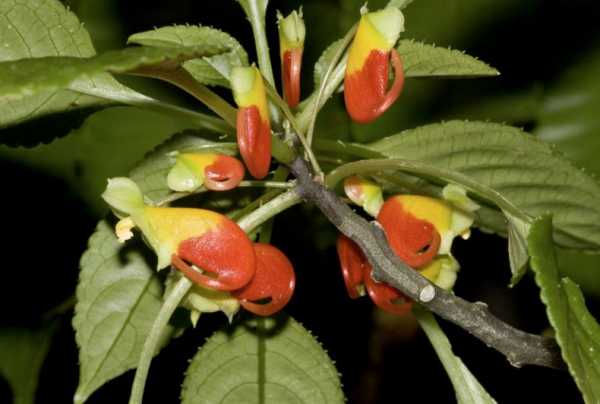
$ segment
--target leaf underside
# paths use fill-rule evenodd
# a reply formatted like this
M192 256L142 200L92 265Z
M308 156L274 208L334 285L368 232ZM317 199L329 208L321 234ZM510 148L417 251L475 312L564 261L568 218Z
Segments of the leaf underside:
M225 32L210 27L179 25L158 28L154 30L134 34L127 39L129 43L147 46L172 48L185 47L193 47L200 43L221 46L225 45L230 51L219 55L186 61L182 66L199 82L206 85L216 85L229 87L229 75L234 66L248 66L248 55L238 41Z

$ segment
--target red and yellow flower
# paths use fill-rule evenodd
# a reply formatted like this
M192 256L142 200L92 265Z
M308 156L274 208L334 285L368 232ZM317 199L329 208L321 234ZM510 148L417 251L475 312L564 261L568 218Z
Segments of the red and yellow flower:
M239 108L237 114L237 140L240 153L251 175L258 179L262 179L268 174L271 158L271 129L266 94L262 76L256 67L236 67L232 69L231 78L231 85L235 101Z
M466 196L465 190L452 184L443 189L444 200L418 195L396 195L386 200L377 214L377 221L382 225L391 248L403 261L440 287L450 289L454 286L459 268L458 262L452 257L450 249L454 237L459 235L466 237L473 222L473 211L479 207ZM374 281L371 275L373 269L358 246L352 241L343 235L338 238L337 249L346 287L351 298L356 298L364 294L365 289L375 304L384 310L397 315L406 314L412 308L412 302L398 290L386 284ZM363 180L357 177L345 184L346 194L358 196L352 200L364 207L365 195L362 191ZM370 183L371 194L376 194L377 184Z
M385 112L394 102L398 97L403 87L404 81L403 66L399 55L394 47L400 34L404 29L404 18L402 12L395 7L389 7L379 11L365 14L361 17L356 34L350 48L344 83L344 92L346 108L351 118L358 123L369 123ZM394 69L394 80L388 92L388 65L390 61Z
M294 11L285 18L278 12L278 24L280 47L281 70L282 74L282 82L284 98L288 105L293 108L297 106L300 100L300 84L302 60L305 36L306 31L301 9L299 12Z
M110 180L103 197L116 211L121 217L130 217L129 221L141 230L145 238L158 256L158 269L164 268L171 264L196 283L211 289L226 291L238 289L249 283L255 273L256 259L252 243L246 234L237 224L221 214L203 209L159 207L148 206L144 202L142 194L136 183L127 178L116 178Z
M218 191L225 191L237 187L243 178L244 174L244 168L240 161L233 157L227 155L214 153L178 153L176 156L176 161L169 173L167 177L167 185L173 190L179 192L191 192L203 186L209 190Z
M295 276L292 264L282 252L269 244L253 244L242 229L235 223L221 214L203 209L156 207L146 205L139 187L129 178L116 178L110 180L103 197L121 218L116 227L117 236L123 241L133 236L131 229L137 226L158 256L158 270L171 265L195 284L182 304L190 310L193 324L203 312L223 311L230 319L238 310L240 306L257 315L268 316L282 309L290 301L295 285ZM173 283L171 278L166 287Z

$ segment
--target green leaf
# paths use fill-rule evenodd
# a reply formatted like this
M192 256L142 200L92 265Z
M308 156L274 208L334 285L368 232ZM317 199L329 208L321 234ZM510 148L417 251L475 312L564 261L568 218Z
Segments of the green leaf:
M172 193L167 184L166 178L170 169L174 165L175 160L171 153L175 151L182 151L189 152L196 151L222 153L232 155L237 152L237 143L224 143L208 140L204 137L213 137L215 136L205 132L195 132L189 131L175 136L157 148L146 156L143 161L134 168L131 173L130 178L136 182L140 187L146 198L155 203L159 203L170 194Z
M600 297L600 255L586 253L575 250L568 250L557 248L556 250L558 263L561 274L568 277L581 286L585 294L592 295L596 297Z
M145 249L142 245L129 243L125 245L119 243L111 226L106 221L101 221L89 241L89 245L81 260L81 272L76 294L77 302L73 323L76 333L76 341L79 347L80 376L79 383L74 399L74 403L82 403L96 390L105 383L137 365L144 341L162 304L162 284L143 255ZM169 340L172 330L168 329L163 337L163 345Z
M0 128L10 128L0 131L0 142L12 145L23 145L32 146L42 142L46 143L58 136L62 136L79 125L87 115L108 104L123 103L161 110L181 116L197 117L200 123L207 121L198 114L159 102L134 91L122 85L109 74L100 73L91 78L85 77L75 82L68 88L38 90L34 93L30 93L16 97L8 97L0 91ZM37 59L29 68L36 66L43 68L45 58L50 56L48 68L59 64L66 59L51 59L60 56L77 58L76 65L86 64L95 53L89 35L77 19L75 15L65 9L58 0L8 0L0 2L0 36L3 42L0 48L0 63L32 58ZM42 71L46 76L66 80L65 72L57 71ZM7 84L14 74L23 78L24 72L14 72L7 76L3 76L2 83ZM30 62L24 60L13 65L15 69ZM51 115L58 113L64 113L57 117ZM108 62L105 55L100 59ZM24 77L25 82L29 81L30 77ZM39 82L37 77L31 84ZM72 72L72 67L66 70Z
M464 364L460 358L454 355L450 342L430 311L420 306L416 306L413 310L418 321L424 331L437 354L449 377L454 388L458 404L492 404L497 402L487 392Z
M401 56L403 63L406 77L457 77L461 78L495 76L499 75L499 72L485 63L460 51L438 47L410 40L401 40L396 48Z
M0 95L4 98L14 100L26 96L67 89L77 89L81 92L87 92L92 94L98 94L100 90L91 88L94 78L98 76L102 77L106 73L127 73L145 68L173 70L186 60L207 55L214 55L223 52L226 47L213 44L200 44L194 47L184 48L169 48L133 47L116 51L110 51L100 55L88 58L66 57L51 57L20 60L0 63L0 76L4 79L0 84Z
M342 43L344 39L339 39L330 44L321 55L318 60L315 64L313 78L314 76L314 85L315 91L318 90L322 82L324 76L339 47Z
M405 77L419 78L424 77L457 77L461 78L495 76L499 75L498 71L481 61L460 51L437 47L410 40L400 40L397 49L402 58ZM341 39L332 43L322 54L314 67L314 73L315 89L319 87L327 68L341 43Z
M7 159L14 160L64 179L70 186L93 210L100 218L108 207L99 196L106 186L107 178L121 176L127 172L151 150L173 134L197 126L189 120L179 117L132 107L113 107L98 112L88 117L83 126L66 137L59 139L48 145L40 145L31 149L0 146L0 156Z
M596 403L600 402L600 343L600 326L586 308L585 301L579 287L568 278L560 278L552 236L552 220L550 216L544 216L533 224L528 240L531 259L531 267L535 274L535 280L541 290L541 298L545 305L549 320L555 331L557 341L561 348L563 358L567 364L570 372L582 393L586 403Z
M145 46L178 48L179 47L193 47L200 43L216 46L225 46L231 50L224 54L186 61L183 66L198 82L208 85L217 85L229 87L229 77L232 68L238 66L248 66L248 55L241 45L230 35L222 31L213 28L200 26L187 26L179 25L159 28L152 31L137 33L129 37L128 42Z
M336 369L326 353L320 345L308 331L293 319L279 317L276 319L261 319L239 325L232 331L218 331L210 338L193 358L187 371L182 390L182 403L196 403L200 402L213 403L307 403L343 403L344 399Z
M510 287L515 286L525 274L527 270L527 264L529 260L529 256L527 246L527 239L530 229L530 224L506 212L504 212L508 222L508 247L510 268L512 275L510 283Z
M52 338L56 329L56 324L52 323L38 330L33 330L17 328L0 328L0 373L8 382L13 391L13 404L34 404L35 396L40 371L49 349Z
M74 14L70 12L57 0L3 0L0 4L0 37L2 41L0 48L0 63L25 58L38 58L52 56L90 57L95 54L89 35L79 22ZM0 128L18 124L26 120L37 118L60 111L73 111L105 104L105 99L70 90L48 91L14 100L0 97ZM97 82L103 89L123 93L125 88L108 76ZM17 139L11 139L11 144L20 144ZM0 136L0 141L5 141L3 132Z
M526 214L534 218L551 211L555 219L555 241L564 247L593 250L600 250L600 187L596 181L574 166L551 147L516 128L492 123L451 121L445 123L433 124L402 132L371 144L370 148L389 158L399 158L424 162L442 170L450 170L461 173L471 180L493 190ZM502 233L507 230L482 221L484 226Z

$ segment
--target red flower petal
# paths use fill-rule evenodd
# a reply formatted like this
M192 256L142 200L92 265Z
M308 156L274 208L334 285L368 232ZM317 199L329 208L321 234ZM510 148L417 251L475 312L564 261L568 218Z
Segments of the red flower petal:
M356 243L344 235L340 235L337 240L337 251L347 291L350 297L354 299L360 297L361 295L358 288L363 284L363 280L365 275L370 268L370 266L366 258Z
M177 254L172 256L172 264L192 281L208 288L225 291L240 289L250 282L255 273L256 265L256 259L254 249L251 242L244 231L236 223L224 217L217 229L209 231L197 237L192 237L181 242L178 247ZM191 267L188 263L193 264L204 272L199 271Z
M282 60L282 76L284 99L291 108L293 108L297 106L300 100L300 81L301 75L302 55L303 51L299 47L285 52L284 52Z
M379 283L374 281L371 276L372 272L371 267L365 275L365 285L368 293L374 303L382 309L390 313L401 316L407 314L412 309L412 301L402 293L396 289L384 283Z
M441 241L441 237L433 225L426 221L418 219L408 212L404 210L401 203L396 199L391 198L384 203L378 215L377 220L384 228L389 243L394 252L407 264L414 268L419 268L427 264L437 255Z
M344 85L344 95L347 112L354 121L360 123L367 123L373 121L381 115L393 104L400 94L404 83L404 74L401 60L397 51L393 48L389 53L378 50L371 51L361 70L346 75ZM395 79L389 91L387 91L388 79L388 66L390 55L395 74Z
M248 169L252 176L258 179L262 179L268 174L271 157L271 136L270 121L261 119L259 109L255 106L249 107L239 107L237 115L237 139L240 153Z
M244 176L244 168L240 161L233 157L225 155L218 155L216 161L212 164L206 167L204 171L205 176L204 181L204 185L207 189L215 191L224 191L232 189L238 186Z
M281 310L290 300L295 287L295 275L292 264L282 252L274 246L267 244L262 244L256 243L254 247L257 263L256 272L250 283L241 289L232 292L232 295L237 298L245 309L255 314L263 316L269 316ZM260 300L269 300L265 303L261 303Z

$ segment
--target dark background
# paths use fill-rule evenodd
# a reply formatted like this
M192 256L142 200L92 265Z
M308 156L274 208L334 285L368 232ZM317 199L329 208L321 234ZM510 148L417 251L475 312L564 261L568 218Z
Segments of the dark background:
M407 95L402 98L399 109L372 131L341 122L332 129L320 122L327 136L343 131L346 137L359 140L375 138L377 129L392 127L383 134L448 117L467 117L480 99L551 87L571 65L600 47L600 7L596 0L460 1L416 0L407 10L407 37L465 50L502 71L500 79L452 81L414 84L415 106ZM452 386L424 336L408 320L404 324L376 312L368 298L351 301L346 295L333 246L335 231L325 221L310 222L306 218L318 216L311 208L295 208L276 218L273 242L294 261L298 279L295 296L286 311L316 334L337 365L349 403L454 402ZM99 217L79 196L71 184L58 177L50 177L42 170L5 157L0 163L4 176L4 197L0 199L4 216L4 277L0 285L2 313L0 327L40 327L42 315L74 293L78 274L78 260ZM533 280L527 277L513 290L508 289L509 271L505 239L475 231L470 241L456 240L454 252L462 267L455 292L468 300L485 300L498 316L526 331L540 333L548 326ZM203 1L191 0L159 1L123 0L110 3L118 20L113 32L103 32L101 22L86 22L93 33L98 31L97 46L100 50L117 47L130 34L164 25L184 23L210 25L228 31L239 40L255 61L251 31L239 6L232 1ZM558 401L573 403L580 401L576 387L566 372L530 367L515 369L499 354L450 324L443 323L455 351L499 403ZM223 315L204 316L197 329L172 342L154 362L147 386L145 403L175 403L187 362L207 336L227 322ZM70 403L77 383L77 354L71 322L72 311L62 317L41 374L37 398L40 403ZM361 2L311 1L304 3L308 33L303 84L305 95L312 89L312 65L325 46L342 34L355 17ZM92 403L126 402L133 377L132 371L102 387L88 402ZM538 124L537 118L517 113L506 120L534 131ZM300 4L296 1L273 1L267 19L272 23L276 7L287 13ZM74 11L93 14L93 7L80 0L69 2ZM8 384L0 380L0 403L11 402ZM172 92L183 104L193 102L177 92ZM591 293L588 304L595 310L597 298ZM272 24L268 35L274 43L276 30ZM411 28L411 11L414 7L415 23ZM272 60L277 60L275 45Z

